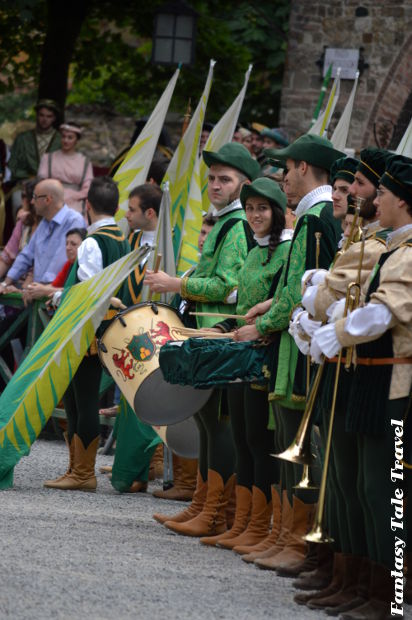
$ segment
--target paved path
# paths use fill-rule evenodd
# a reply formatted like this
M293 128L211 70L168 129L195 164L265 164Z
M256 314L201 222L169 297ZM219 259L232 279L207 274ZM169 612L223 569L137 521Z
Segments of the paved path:
M218 549L201 547L197 539L177 536L155 522L150 515L156 511L177 512L182 504L154 499L151 494L121 495L113 490L106 476L100 475L96 494L47 490L42 487L43 480L63 472L66 464L65 445L61 442L39 441L34 444L30 455L16 466L14 488L0 493L0 619L23 620L131 620L139 619L180 620L215 619L258 620L266 618L289 620L304 619L319 620L319 614L295 605L292 600L293 590L290 580L277 577L271 571L262 571L241 561L234 553ZM98 465L111 463L112 457L98 455Z

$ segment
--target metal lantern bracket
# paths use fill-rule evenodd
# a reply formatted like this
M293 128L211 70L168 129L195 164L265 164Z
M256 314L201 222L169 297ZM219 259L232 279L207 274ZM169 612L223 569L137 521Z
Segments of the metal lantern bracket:
M181 0L177 0L161 7L155 12L152 57L151 61L155 64L170 65L180 64L185 65L193 65L195 56L196 25L198 13L193 9Z

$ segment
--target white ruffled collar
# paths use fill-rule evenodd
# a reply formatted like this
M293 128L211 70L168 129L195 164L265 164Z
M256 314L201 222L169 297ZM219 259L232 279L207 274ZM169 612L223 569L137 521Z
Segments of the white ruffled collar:
M329 185L324 185L316 188L304 196L299 202L295 212L297 218L301 217L303 214L316 204L322 202L327 201L332 202L332 187Z
M241 204L240 199L236 199L230 203L225 207L221 209L217 209L216 207L213 207L212 211L212 215L219 218L228 213L237 210L242 209L242 205Z

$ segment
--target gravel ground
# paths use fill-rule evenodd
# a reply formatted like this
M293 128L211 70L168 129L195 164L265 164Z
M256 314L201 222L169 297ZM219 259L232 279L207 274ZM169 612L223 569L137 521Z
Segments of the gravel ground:
M66 465L65 445L61 442L40 440L35 443L29 456L21 460L15 470L15 484L13 489L0 492L0 534L1 538L0 571L0 619L25 620L84 620L125 620L141 618L192 620L196 619L257 620L270 617L276 619L319 619L319 614L298 606L292 602L294 590L290 580L280 578L270 571L262 571L241 561L234 553L214 548L203 548L196 539L175 535L153 520L151 514L157 511L176 513L183 504L153 498L151 494L121 495L113 490L106 476L99 474L96 494L47 490L42 487L42 481L63 472ZM112 457L98 455L98 465L111 464ZM157 482L150 485L151 490L161 484Z

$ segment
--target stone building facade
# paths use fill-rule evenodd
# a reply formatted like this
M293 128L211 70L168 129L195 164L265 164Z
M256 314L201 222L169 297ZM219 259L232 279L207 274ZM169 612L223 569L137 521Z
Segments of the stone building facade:
M321 70L315 61L322 61L323 47L360 49L361 62L359 67L361 71L348 139L347 146L358 150L365 145L377 145L388 148L396 148L412 116L412 0L291 0L291 8L289 38L281 101L280 126L285 127L293 138L308 130L318 99L322 82ZM342 80L340 96L330 128L332 132L342 112L353 85L353 80Z

